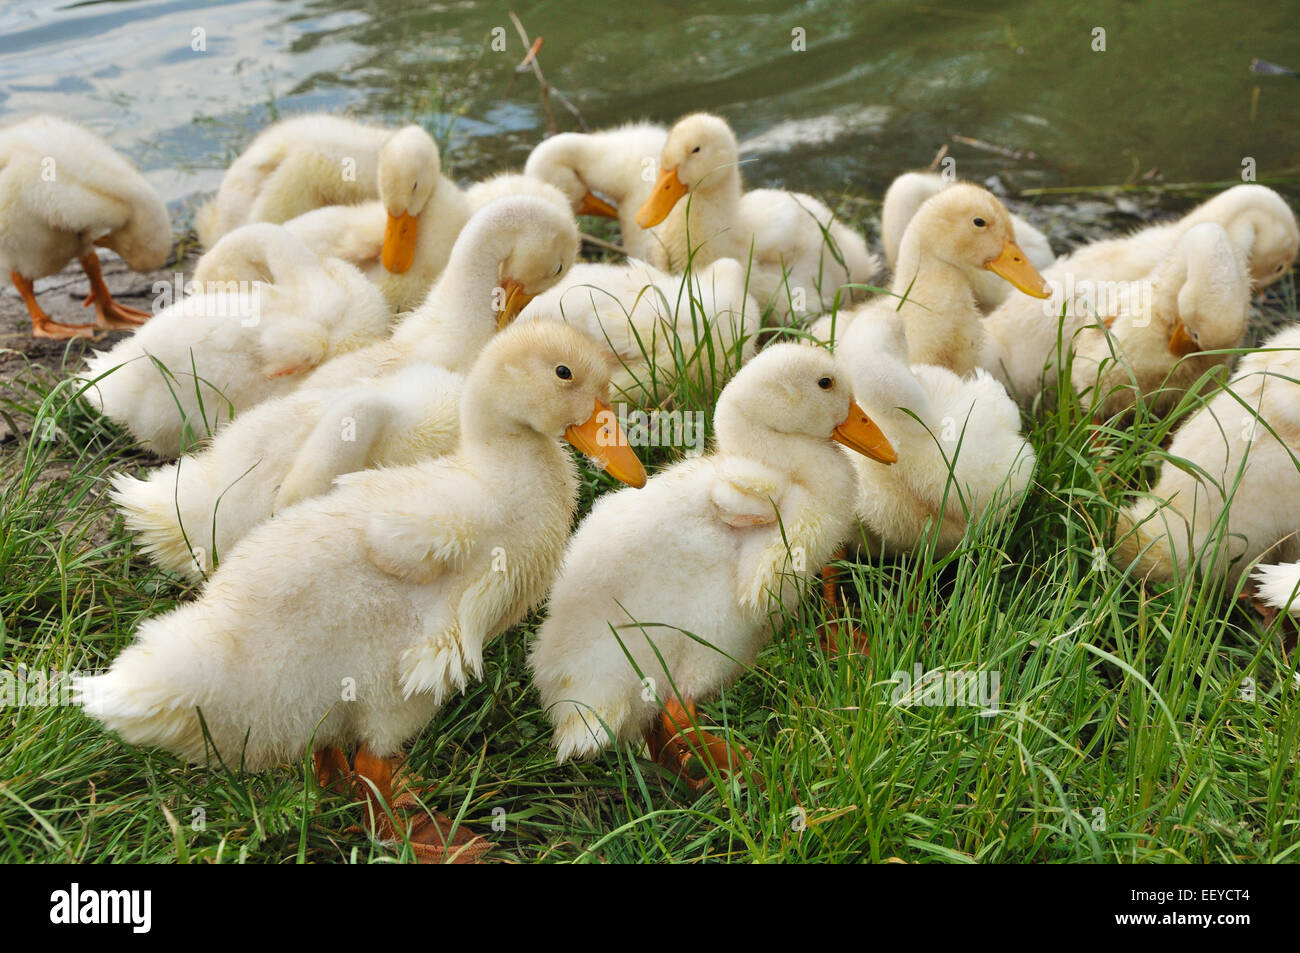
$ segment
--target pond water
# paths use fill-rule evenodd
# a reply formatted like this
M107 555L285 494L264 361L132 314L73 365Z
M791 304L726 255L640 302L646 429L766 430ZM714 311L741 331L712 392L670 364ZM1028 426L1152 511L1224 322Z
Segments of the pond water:
M135 159L174 207L215 186L226 163L253 132L274 117L312 109L344 110L396 121L419 120L440 138L446 167L464 181L520 164L548 127L533 74L514 71L526 50L507 14L513 9L531 36L544 38L539 60L548 78L593 129L641 116L666 121L691 110L709 109L728 117L742 140L749 183L786 185L832 197L841 192L878 195L895 173L928 163L945 143L966 178L1000 174L1013 188L1124 183L1157 169L1166 182L1239 181L1243 159L1253 159L1260 181L1289 174L1292 197L1300 162L1300 79L1250 72L1253 57L1300 69L1300 33L1294 3L1253 1L1174 4L1120 0L979 3L827 2L608 0L599 3L378 0L112 0L71 2L0 2L0 122L41 110L85 122ZM559 128L579 129L577 117L553 101ZM998 148L953 141L957 135Z

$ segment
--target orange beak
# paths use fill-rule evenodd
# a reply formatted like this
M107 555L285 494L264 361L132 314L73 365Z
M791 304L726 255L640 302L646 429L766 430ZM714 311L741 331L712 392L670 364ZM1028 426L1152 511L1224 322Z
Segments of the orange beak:
M616 219L619 215L617 210L614 206L589 191L583 197L575 215L596 216Z
M592 416L581 425L570 425L565 432L565 438L582 453L593 460L612 477L632 487L640 488L645 485L647 478L643 465L628 445L626 438L619 427L614 412L600 400L596 400Z
M512 323L522 310L536 296L526 293L523 284L509 277L503 283L501 287L503 294L502 306L497 317L497 329L500 330Z
M637 223L641 228L651 228L661 223L669 214L681 198L687 194L688 190L678 177L676 166L662 171L650 196L638 212Z
M847 418L832 433L832 438L843 445L872 459L887 465L897 462L898 455L883 433L878 427L855 401L851 401Z
M995 257L985 262L984 267L1010 283L1020 291L1033 297L1045 299L1050 297L1051 291L1042 277L1016 242L1007 238L1000 253Z
M389 213L381 250L381 261L386 270L394 274L404 274L413 264L418 228L418 217L405 213L395 217Z
M1200 345L1187 330L1183 322L1179 320L1169 340L1168 345L1171 354L1180 358L1196 353L1200 350Z

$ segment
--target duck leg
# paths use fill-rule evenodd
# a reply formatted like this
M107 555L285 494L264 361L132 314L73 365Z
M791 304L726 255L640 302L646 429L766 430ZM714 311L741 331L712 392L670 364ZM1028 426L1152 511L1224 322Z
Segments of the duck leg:
M69 339L75 337L94 338L94 327L90 325L70 325L55 321L43 311L36 300L32 282L17 272L11 272L10 277L27 307L33 323L33 335L38 338L55 339Z
M729 744L726 740L697 728L696 706L691 698L683 702L674 698L667 701L657 723L645 734L650 756L655 762L684 778L693 790L700 791L708 785L710 766L726 778L740 765L752 759L750 752L742 746Z
M78 259L89 280L91 290L82 306L88 306L93 303L96 310L95 326L107 330L131 329L145 323L152 315L148 312L122 305L114 300L104 280L98 256L92 251Z
M848 620L840 618L831 618L819 629L822 646L833 656L840 654L841 642L846 639L856 652L864 655L869 654L869 639L865 632ZM839 584L844 572L835 565L846 557L846 547L841 547L832 557L831 563L822 569L822 596L829 616L840 614L841 604Z
M356 778L366 804L369 829L376 838L385 841L409 840L413 851L420 863L442 863L463 864L476 862L495 845L442 814L423 810L411 790L416 779L406 778L402 794L393 797L395 769L391 759L376 754L363 744L354 758ZM416 809L421 813L409 820L397 812L406 809ZM406 829L404 836L389 815L389 810Z
M322 789L341 791L344 783L352 777L352 768L342 750L336 745L314 751L315 772L317 780Z

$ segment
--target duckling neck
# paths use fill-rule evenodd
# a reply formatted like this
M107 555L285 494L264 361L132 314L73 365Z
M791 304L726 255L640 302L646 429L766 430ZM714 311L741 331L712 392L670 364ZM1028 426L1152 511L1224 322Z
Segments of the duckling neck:
M700 268L722 257L733 257L743 261L748 259L749 236L739 235L739 209L742 192L742 186L738 168L731 167L714 171L702 184L678 202L658 232L667 254L668 270L677 273L683 271L689 259L693 268ZM691 259L692 248L696 252Z
M445 270L422 304L399 324L392 336L393 342L410 351L411 360L436 364L461 373L467 373L478 354L496 332L500 262L509 254L510 238L503 234L462 235L463 240L457 242Z
M958 374L967 374L974 368L983 349L985 335L982 315L969 279L961 268L936 257L921 254L917 242L904 242L892 287L893 294L908 297L901 309L906 329L909 362L913 364L930 364L946 367Z

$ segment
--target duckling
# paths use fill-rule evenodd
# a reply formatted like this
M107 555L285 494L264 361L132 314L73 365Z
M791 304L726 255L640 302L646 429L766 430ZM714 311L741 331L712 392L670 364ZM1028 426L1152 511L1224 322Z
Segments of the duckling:
M438 150L431 137L420 127L409 126L394 134L380 151L378 175L379 201L356 205L319 208L290 220L286 225L321 257L337 257L357 265L381 290L390 307L400 312L417 306L446 265L453 243L471 214L469 202L455 184L442 175Z
M319 368L303 384L308 387L337 387L378 376L411 363L424 361L465 374L491 336L514 320L532 298L554 286L572 266L578 253L579 239L576 223L565 207L533 196L520 195L493 200L476 213L455 241L446 269L420 306L400 320L389 338Z
M855 400L876 423L899 455L899 463L885 468L850 454L857 475L856 510L866 545L873 552L899 553L914 550L932 525L939 526L934 550L941 555L956 549L969 526L986 518L1001 520L1027 490L1035 465L1035 452L1020 431L1019 408L995 379L979 368L965 378L941 366L908 364L909 346L901 316L879 310L852 322L835 352L842 378L850 383Z
M405 319L400 335L328 362L292 393L252 408L219 431L209 446L173 466L156 469L142 480L122 473L113 479L114 500L147 555L162 567L196 579L206 574L255 526L299 501L328 492L335 477L357 470L412 463L451 452L459 436L458 410L464 377L480 351L508 321L528 288L542 289L557 281L556 262L568 269L578 246L577 227L567 209L533 197L499 199L476 214L459 238L448 269L423 306Z
M616 393L637 404L655 405L666 397L677 383L678 364L688 371L695 390L708 396L754 353L760 312L754 298L746 293L745 269L735 259L719 259L687 276L670 276L643 262L579 264L561 282L531 302L520 315L520 320L560 320L579 328L609 349L614 369L612 385Z
M1300 562L1286 564L1261 566L1255 570L1254 578L1257 585L1256 597L1267 606L1300 618Z
M1276 562L1300 560L1300 519L1295 503L1300 497L1300 371L1300 326L1293 325L1277 333L1257 350L1242 357L1232 381L1177 429L1156 483L1148 495L1124 510L1118 520L1113 560L1120 569L1132 565L1134 574L1163 581L1197 567L1207 579L1225 579L1233 585L1245 569L1266 554Z
M201 244L209 249L223 236L242 225L257 222L283 223L318 208L334 205L345 206L377 199L381 150L395 136L395 130L327 114L313 113L286 118L262 130L226 170L216 195L196 212L196 226Z
M1199 223L1219 224L1248 263L1252 286L1255 290L1277 281L1295 261L1300 240L1295 214L1277 193L1263 185L1237 185L1208 201L1175 222L1151 226L1126 237L1096 242L1073 252L1050 267L1044 276L1053 287L1053 297L1043 306L1012 297L986 318L987 345L979 363L1000 379L1016 399L1027 406L1055 376L1057 366L1064 363L1057 337L1071 347L1080 328L1115 316L1114 293L1124 283L1144 280L1169 256L1183 234Z
M953 179L932 172L909 172L895 178L885 193L882 206L881 238L887 264L892 270L897 268L900 247L907 224L926 200L954 183ZM1040 271L1050 266L1056 259L1044 234L1019 216L1009 213L1016 241L1032 264ZM981 310L986 313L992 310L1009 296L1012 287L993 273L978 273L972 277L972 285Z
M530 659L534 680L553 725L557 761L591 756L612 742L634 739L647 729L664 702L663 733L670 736L687 727L681 717L739 675L773 634L773 624L795 607L810 576L851 532L854 471L835 441L886 462L894 453L877 427L853 404L846 381L836 375L833 358L821 349L779 343L761 351L723 389L716 407L716 448L708 455L685 460L655 475L636 496L622 491L600 497L571 540ZM701 732L691 740L702 756L719 748Z
M925 201L906 227L889 296L882 296L857 310L820 319L812 328L814 338L824 341L843 335L852 324L868 315L898 313L906 330L909 363L933 365L963 376L973 371L984 348L984 323L974 287L982 275L991 273L1030 297L1046 298L1046 284L1015 240L1013 224L1005 206L987 190L969 183L958 183Z
M104 280L95 246L112 249L136 272L161 268L171 249L171 222L161 199L136 168L102 139L80 126L52 116L38 115L0 129L0 267L7 271L31 315L35 337L58 339L93 336L96 328L110 330L136 327L149 319L150 314L115 302ZM77 258L91 285L86 304L95 306L94 325L68 325L51 319L37 303L32 281L59 272L72 258Z
M743 192L736 138L724 119L699 112L680 120L671 130L662 151L659 177L636 219L643 229L656 227L657 246L649 261L673 273L684 270L688 262L696 269L724 256L734 258L751 270L749 289L765 310L770 304L778 318L787 322L800 312L814 313L830 306L845 284L868 282L881 268L860 235L837 220L823 203L806 194L766 189ZM862 297L855 290L843 289L842 298Z
M1091 393L1096 413L1106 419L1129 409L1140 396L1154 414L1166 414L1212 367L1230 364L1233 355L1211 353L1241 347L1250 310L1250 281L1244 258L1220 225L1208 222L1193 226L1180 237L1172 254L1147 279L1135 287L1126 285L1112 323L1083 327L1076 338L1072 384L1081 395Z
M383 338L391 316L377 289L353 267L341 261L322 261L284 227L262 223L236 229L215 245L198 271L212 282L161 311L150 322L106 352L93 352L81 377L89 382L85 399L101 413L124 425L146 448L159 457L174 458L193 442L211 434L220 422L264 400L293 390L310 370L336 356ZM225 276L235 272L259 277L236 284Z
M382 837L400 836L374 799L392 805L392 756L426 726L449 696L483 674L483 647L519 621L542 599L559 564L578 497L577 469L561 438L601 461L610 473L634 486L645 482L644 471L604 403L609 385L603 357L584 335L562 325L534 323L510 329L488 344L466 381L461 403L462 441L456 453L440 460L349 475L331 494L295 506L250 533L224 560L197 600L145 621L107 673L78 680L78 698L85 711L131 745L161 747L193 763L205 761L210 745L229 763L260 772L314 748L323 782L346 763L340 746L358 745L355 768L372 800L372 828ZM408 834L419 843L418 823Z
M564 194L554 186L526 175L506 172L496 175L468 187L464 193L472 214L476 212L495 199L523 195L530 195L550 202L566 212L570 212L570 205Z
M533 149L524 167L524 174L554 185L567 197L574 214L618 218L623 246L631 259L648 260L657 247L652 235L639 227L636 220L639 209L650 195L654 185L654 172L668 135L668 130L660 124L637 122L593 133L562 133L549 137Z

